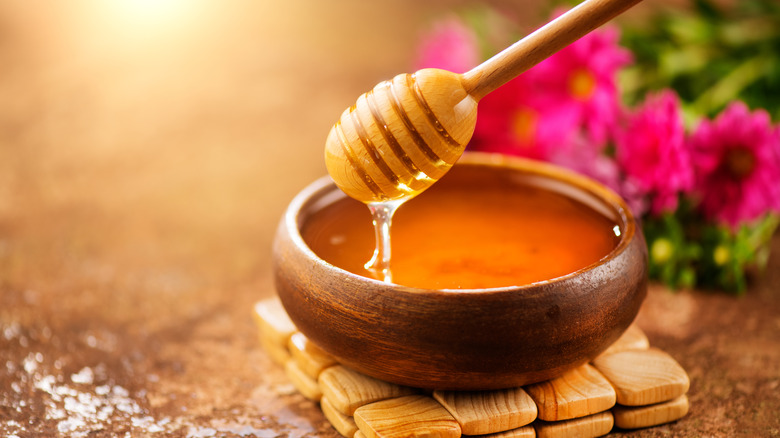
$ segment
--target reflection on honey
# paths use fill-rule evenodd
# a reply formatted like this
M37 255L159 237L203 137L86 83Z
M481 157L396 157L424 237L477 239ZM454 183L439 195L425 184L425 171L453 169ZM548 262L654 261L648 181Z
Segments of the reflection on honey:
M489 173L464 166L456 166L440 181L424 193L400 207L393 220L391 269L394 283L408 286L433 289L484 288L520 285L559 277L579 270L606 256L617 245L616 223L581 202L498 171ZM302 229L304 239L317 255L334 265L363 276L373 277L364 267L373 252L375 243L370 214L365 205L350 198L344 198L313 214Z

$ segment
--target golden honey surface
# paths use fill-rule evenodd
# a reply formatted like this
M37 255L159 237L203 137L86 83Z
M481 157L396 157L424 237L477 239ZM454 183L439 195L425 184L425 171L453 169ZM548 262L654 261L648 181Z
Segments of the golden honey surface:
M467 166L456 166L435 185L399 208L392 222L392 258L390 266L394 283L414 287L433 289L467 289L515 286L556 278L589 266L607 255L617 244L616 223L583 203L546 188L530 179L500 171L492 172ZM364 266L374 252L375 242L371 216L365 205L350 198L343 198L312 214L302 228L303 239L317 255L329 263L362 276L374 277Z

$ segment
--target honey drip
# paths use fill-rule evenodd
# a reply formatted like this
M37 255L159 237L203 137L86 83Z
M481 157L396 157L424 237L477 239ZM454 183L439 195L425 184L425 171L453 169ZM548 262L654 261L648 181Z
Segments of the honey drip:
M375 278L388 282L392 282L392 273L390 265L391 259L391 234L392 218L399 206L408 199L404 198L399 200L380 202L368 204L372 217L372 222L374 229L376 245L372 258L364 265L365 269L374 274Z

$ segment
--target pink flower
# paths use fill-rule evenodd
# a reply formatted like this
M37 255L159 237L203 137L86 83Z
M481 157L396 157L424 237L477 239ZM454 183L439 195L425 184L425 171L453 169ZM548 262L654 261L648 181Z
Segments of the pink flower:
M771 126L769 115L763 109L751 113L743 102L733 102L713 121L703 120L690 139L696 174L696 190L701 198L701 210L707 217L737 228L741 223L759 218L766 213L780 211L780 128Z
M685 143L683 122L680 112L680 104L677 95L670 89L655 95L649 95L646 100L636 112L629 114L626 126L616 135L616 146L617 160L627 176L633 179L638 189L650 196L650 212L657 215L665 211L674 211L677 207L678 193L690 191L693 184L693 172L690 155Z
M575 114L570 111L562 111L541 105L534 97L534 85L528 81L528 76L521 75L485 97L479 103L476 127L471 147L482 151L495 152L547 160L555 149L562 147L572 140L577 128Z
M616 82L616 76L619 70L630 63L632 59L631 53L618 45L619 33L615 27L608 27L590 33L553 55L530 70L528 74L533 76L532 82L538 91L537 99L553 101L556 108L566 107L566 111L573 112L579 125L583 127L587 138L595 146L602 146L613 133L617 125L621 109Z
M545 160L571 152L572 144L599 151L613 134L621 111L615 80L616 72L630 61L631 54L617 45L618 34L615 29L610 28L592 32L482 99L480 103L473 148Z
M476 66L479 62L479 52L476 34L458 18L453 16L434 23L430 31L424 35L417 55L416 69L427 68L438 68L458 73L462 73Z
M615 159L608 156L586 144L587 140L582 139L573 142L572 147L554 151L549 161L560 166L570 169L600 182L614 191L624 199L636 217L643 215L647 208L644 193L637 189L637 185L633 178L623 175L619 166Z

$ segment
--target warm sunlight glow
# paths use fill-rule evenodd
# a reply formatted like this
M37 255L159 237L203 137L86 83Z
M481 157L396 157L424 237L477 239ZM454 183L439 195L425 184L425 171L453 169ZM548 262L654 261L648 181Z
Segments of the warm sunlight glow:
M174 20L186 13L189 5L196 4L196 2L189 2L186 0L111 0L105 3L116 15L121 17L128 23L132 23L140 25L157 25Z
M97 17L109 32L122 36L131 42L147 44L149 40L166 39L175 35L188 32L198 19L202 18L205 2L200 1L176 0L109 0L99 3L101 7Z

